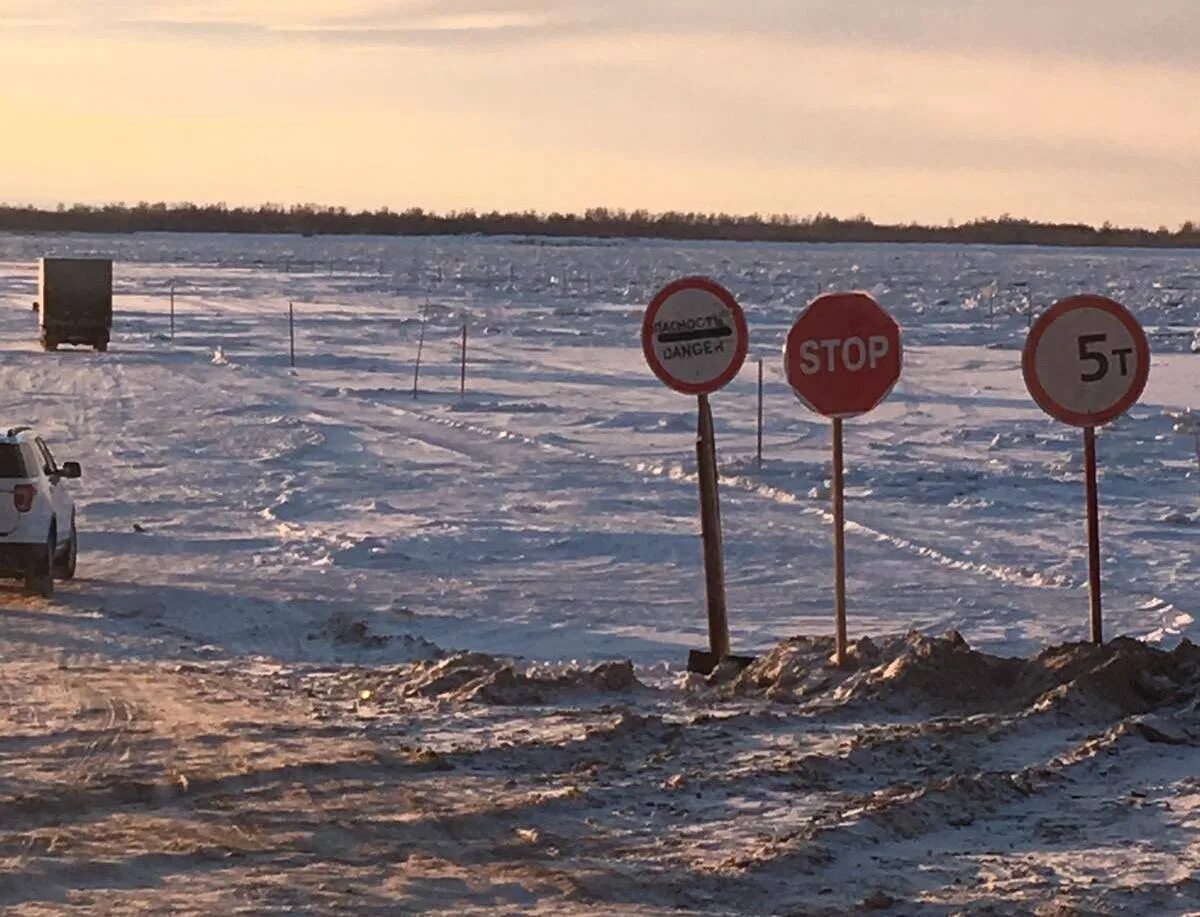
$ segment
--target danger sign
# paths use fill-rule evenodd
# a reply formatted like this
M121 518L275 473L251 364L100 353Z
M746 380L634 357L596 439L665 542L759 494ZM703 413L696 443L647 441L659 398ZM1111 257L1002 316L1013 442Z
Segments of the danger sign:
M813 410L826 416L844 418L870 411L886 397L901 375L902 349L899 325L872 297L864 293L832 293L820 296L813 301L792 327L784 347L785 374L796 395Z
M729 291L708 278L690 277L670 283L654 297L645 314L642 330L642 345L646 360L655 375L669 387L686 394L707 394L720 389L735 377L743 365L748 349L748 333L744 313Z
M1150 363L1149 345L1144 331L1134 316L1120 304L1098 295L1079 295L1060 301L1037 321L1030 333L1023 354L1023 371L1027 387L1037 404L1050 415L1066 423L1083 427L1099 426L1113 420L1138 401L1147 383Z

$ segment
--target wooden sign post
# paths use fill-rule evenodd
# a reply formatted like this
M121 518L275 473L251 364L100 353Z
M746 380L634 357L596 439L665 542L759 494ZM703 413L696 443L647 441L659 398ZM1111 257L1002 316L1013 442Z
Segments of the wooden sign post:
M826 293L818 296L797 319L786 339L784 350L784 372L796 396L812 410L832 419L832 508L834 535L835 622L835 665L845 667L847 657L843 420L870 411L886 398L901 375L902 345L899 325L873 298L864 293Z
M687 669L707 674L731 655L726 602L714 424L708 397L736 377L748 352L748 329L742 309L727 289L707 278L689 277L674 282L661 289L647 308L642 325L642 351L653 373L670 388L698 398L697 457L701 525L710 647L708 652L691 651Z
M1138 401L1148 380L1151 356L1146 335L1135 317L1123 306L1102 296L1078 295L1060 301L1036 321L1027 339L1022 360L1024 379L1032 397L1043 410L1060 421L1083 428L1085 467L1085 491L1089 568L1090 640L1097 645L1103 643L1101 562L1095 428L1114 420Z

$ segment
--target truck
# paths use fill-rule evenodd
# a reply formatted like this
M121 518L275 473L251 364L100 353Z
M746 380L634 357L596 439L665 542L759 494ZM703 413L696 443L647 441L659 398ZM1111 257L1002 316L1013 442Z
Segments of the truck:
M44 257L39 262L40 343L44 350L53 351L61 344L88 345L99 351L107 351L112 325L112 263L111 259Z

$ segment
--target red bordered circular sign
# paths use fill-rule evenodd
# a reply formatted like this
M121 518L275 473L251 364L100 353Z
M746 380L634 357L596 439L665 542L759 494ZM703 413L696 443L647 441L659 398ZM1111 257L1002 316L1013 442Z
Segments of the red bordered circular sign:
M642 345L645 359L656 376L671 389L687 394L705 394L715 392L736 377L744 362L748 351L748 330L744 313L730 292L713 280L702 277L688 277L670 283L656 294L645 313L642 328Z
M1034 324L1023 351L1022 366L1026 385L1035 402L1047 413L1061 421L1080 427L1100 426L1116 418L1138 401L1147 383L1150 366L1150 348L1142 326L1124 306L1099 295L1077 295L1058 302Z

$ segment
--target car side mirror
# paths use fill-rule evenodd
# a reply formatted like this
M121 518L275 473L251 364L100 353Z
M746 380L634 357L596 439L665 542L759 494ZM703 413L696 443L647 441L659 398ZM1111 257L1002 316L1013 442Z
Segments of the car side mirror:
M78 462L71 461L64 462L59 470L62 477L70 479L77 479L81 477L81 467Z

